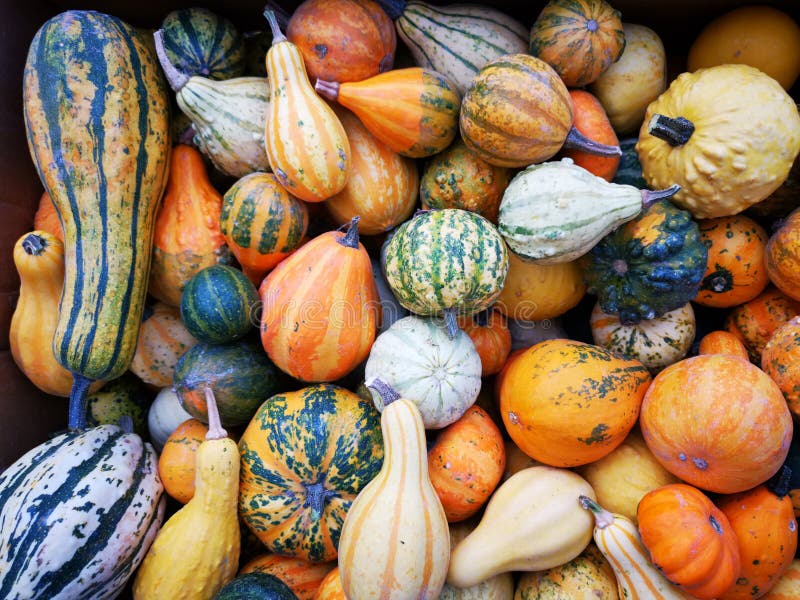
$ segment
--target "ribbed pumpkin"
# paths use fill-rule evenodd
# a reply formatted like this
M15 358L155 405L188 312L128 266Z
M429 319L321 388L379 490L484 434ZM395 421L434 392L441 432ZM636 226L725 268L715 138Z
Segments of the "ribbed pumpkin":
M701 338L698 347L698 354L731 354L749 361L749 355L747 349L740 339L728 331L716 330L708 333Z
M596 545L590 544L579 556L564 564L544 571L528 572L522 573L516 587L514 600L560 600L564 598L601 598L605 600L618 600L617 581L613 570Z
M181 318L179 309L160 302L155 302L152 306L146 307L139 333L136 350L130 369L135 374L145 383L161 388L172 385L174 368L181 356L198 341L187 329Z
M780 388L792 413L800 417L800 317L794 317L776 329L762 351L760 364L765 373L771 377Z
M240 568L239 575L250 573L265 573L275 576L285 583L295 594L298 600L313 600L317 591L325 578L337 565L334 561L315 563L300 558L271 554L259 554L248 561Z
M795 210L784 220L780 222L777 228L770 237L766 245L765 258L766 270L770 281L786 295L796 300L800 300L800 258L800 210Z
M353 113L337 106L335 110L347 134L352 154L351 166L347 184L342 191L328 199L325 204L334 221L342 226L356 216L360 217L358 230L365 235L376 235L386 232L406 220L414 209L419 191L419 177L416 162L412 159L398 155L384 143L375 138Z
M787 456L793 429L791 414L777 385L759 368L738 357L722 354L713 354L688 358L668 367L655 377L643 400L640 421L643 436L649 448L665 468L684 481L702 489L720 493L734 493L746 490L762 483L777 471Z
M38 207L34 216L34 230L44 231L59 239L63 244L63 229L56 209L48 193L45 191L41 195Z
M471 316L458 318L459 327L470 337L481 359L482 377L486 377L497 374L503 367L511 350L512 339L505 316L491 308Z
M501 415L507 432L520 448L532 457L546 464L559 467L574 467L597 460L608 454L622 442L637 420L642 399L651 381L648 371L640 362L622 358L600 347L572 340L558 339L541 342L524 351L511 362L503 377L499 392Z
M380 425L380 415L371 403L340 387L322 384L271 397L264 402L240 438L239 446L242 462L239 506L241 518L269 551L313 561L326 561L336 558L342 524L354 498L377 474L384 459Z
M193 418L182 422L168 437L159 455L158 464L158 473L168 495L184 505L194 496L195 485L196 453L208 432L208 426Z
M761 294L752 300L734 308L726 317L724 323L724 329L738 338L746 346L751 358L756 364L760 364L760 358L765 345L779 327L800 313L800 302L794 300L772 286L768 286Z
M366 358L376 335L379 301L369 256L358 238L358 219L354 218L347 233L327 231L307 243L285 260L265 278L259 290L262 302L261 339L264 348L272 360L281 370L302 381L334 381L347 374Z
M402 69L395 69L358 82L345 82L317 80L315 88L322 96L338 103L354 112L371 133L395 152L411 158L422 158L431 156L445 149L453 140L457 132L460 103L460 96L453 83L437 72L419 67L411 67Z
M552 66L568 87L582 87L593 82L621 56L625 47L625 38L619 12L603 0L550 0L542 9L532 27L530 37L530 53L542 59Z

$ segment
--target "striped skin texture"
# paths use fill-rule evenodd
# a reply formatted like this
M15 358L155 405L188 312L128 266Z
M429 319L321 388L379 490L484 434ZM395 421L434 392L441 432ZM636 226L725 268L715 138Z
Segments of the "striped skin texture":
M82 431L62 434L32 449L0 475L0 598L50 598L63 600L110 599L117 597L128 579L139 565L160 527L164 517L163 487L157 473L156 455L152 447L135 434L127 434L113 424Z
M314 90L309 81L301 54L295 45L285 39L271 45L266 57L266 65L272 96L266 118L265 143L270 167L284 187L293 195L308 202L321 202L341 191L346 184L350 169L351 153L348 138L340 121L331 108Z
M355 497L379 472L384 456L379 414L371 403L338 386L321 384L274 396L264 402L240 438L241 470L239 509L241 518L269 551L318 562L336 559L342 525Z
M271 360L282 370L298 380L309 382L335 381L350 372L366 358L375 339L381 306L368 253L359 242L355 248L344 244L351 233L326 232L306 243L269 273L259 288L262 304L261 327L261 342Z
M299 246L308 228L309 218L307 206L285 190L275 175L268 173L252 173L241 178L225 193L220 220L221 231L231 251L242 266L244 272L257 286L268 272Z
M111 16L89 11L68 11L55 16L39 29L31 44L24 74L24 113L29 146L38 173L59 212L65 235L65 278L58 323L53 343L57 358L64 367L91 380L112 379L124 373L133 358L147 287L156 210L165 184L170 151L168 95L156 57L130 26Z
M344 523L339 548L339 567L344 593L351 600L368 600L376 598L387 600L400 600L411 598L430 600L437 598L445 581L450 553L450 538L445 512L428 475L425 429L421 415L414 401L402 397L387 405L381 416L381 428L384 442L385 456L380 473L360 492L350 508Z
M467 315L487 308L499 295L506 279L509 262L506 246L497 230L489 221L475 213L459 209L443 209L422 212L399 227L386 248L384 260L384 270L388 283L401 305L414 313L425 316L441 315L447 309L455 309Z
M181 319L179 309L156 301L150 309L146 309L141 325L135 354L129 370L146 383L159 388L172 386L174 368L178 360L188 349L199 341L188 332Z
M243 76L245 69L245 47L243 38L231 22L207 9L196 7L172 11L165 17L162 25L165 47L170 62L181 72L187 75L197 75L214 80L223 80Z
M330 561L319 563L313 563L303 559L275 554L260 554L254 557L241 567L239 575L254 572L270 574L282 580L295 594L298 600L313 600L317 591L323 580L332 569L336 567L336 561Z
M442 75L429 69L413 67L389 71L359 82L342 83L339 87L337 101L343 106L354 112L373 135L401 155L413 158L425 158L444 150L454 139L458 130L458 118L460 107L460 95L454 84Z
M476 73L488 62L502 55L528 52L528 28L517 20L493 8L486 6L459 4L448 6L437 6L414 0L406 3L404 8L396 23L398 34L408 47L416 64L421 67L437 71L453 82L459 93L463 95Z
M459 122L461 135L466 145L482 159L494 165L508 167L522 167L545 161L555 155L564 144L573 122L572 104L566 87L553 68L540 59L524 54L512 54L499 57L486 64L472 80L462 100Z
M533 25L530 34L530 53L534 56L541 58L553 66L568 87L582 87L593 82L615 62L620 58L625 47L625 36L621 21L621 14L604 0L550 0L540 13Z

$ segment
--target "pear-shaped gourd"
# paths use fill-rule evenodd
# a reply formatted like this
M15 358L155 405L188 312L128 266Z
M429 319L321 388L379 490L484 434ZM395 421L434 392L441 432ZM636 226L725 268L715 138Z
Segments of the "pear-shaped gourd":
M351 600L396 600L436 598L445 582L450 552L450 537L444 509L429 479L424 425L416 403L401 397L390 387L378 379L367 383L383 395L384 408L381 419L385 455L381 471L358 495L351 505L344 522L339 543L338 564L345 596Z
M635 218L641 211L657 201L675 194L680 188L676 185L661 191L641 190L629 185L611 183L574 164L570 158L533 165L516 175L504 193L499 212L498 229L513 252L525 259L543 264L569 262L585 254L606 235L620 225Z
M156 51L163 70L171 87L175 91L178 106L190 119L195 133L194 140L199 148L221 172L234 177L242 177L255 171L269 171L269 165L264 144L264 134L266 118L270 102L270 82L264 77L240 77L219 81L199 76L189 76L181 72L169 61L164 44L163 31L159 30L154 33Z

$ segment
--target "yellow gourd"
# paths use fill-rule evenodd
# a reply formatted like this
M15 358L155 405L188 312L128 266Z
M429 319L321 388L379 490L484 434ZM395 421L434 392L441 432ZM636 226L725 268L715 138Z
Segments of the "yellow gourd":
M205 440L197 450L195 492L191 500L165 523L149 550L137 573L133 588L133 600L204 600L213 598L222 586L237 574L240 551L240 532L238 516L239 474L239 452L236 444L221 426L216 403L211 389L207 386L206 393L209 421L209 430Z
M579 556L568 562L545 571L523 573L517 584L514 600L586 600L590 599L619 600L617 582L612 568L599 550L594 544L590 544ZM623 595L621 600L628 600Z

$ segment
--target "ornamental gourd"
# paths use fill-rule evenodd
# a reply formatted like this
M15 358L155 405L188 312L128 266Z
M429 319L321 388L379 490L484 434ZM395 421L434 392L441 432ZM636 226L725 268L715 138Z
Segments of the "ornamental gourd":
M735 336L745 345L753 362L760 364L762 351L769 340L778 328L800 313L800 302L789 297L773 286L768 286L762 293L752 300L733 308L726 316L723 325L724 330Z
M569 94L572 101L574 119L573 126L583 135L601 143L613 146L619 146L619 141L604 109L597 97L584 90L570 90ZM577 150L566 150L561 153L564 157L571 158L575 164L604 179L609 182L613 180L620 163L620 156L603 157L594 155Z
M795 210L783 220L776 223L776 228L767 241L764 255L766 270L769 280L780 290L792 299L800 301L800 277L797 272L800 268L800 210Z
M314 562L299 558L270 553L262 553L253 557L240 568L239 575L250 573L263 573L275 576L287 585L292 590L299 600L312 600L327 574L336 567L336 561Z
M151 306L146 308L141 325L135 354L129 370L147 384L160 388L172 386L174 369L180 357L199 341L189 333L184 325L178 308L157 301Z
M204 440L209 429L207 425L191 417L183 422L170 434L159 455L158 464L158 471L166 492L170 497L185 505L193 497L195 490L195 479L197 451Z
M613 571L606 560L594 544L590 543L579 556L566 563L547 570L522 573L517 584L516 600L560 600L564 598L601 598L605 600L619 600L621 595L617 592L617 582ZM622 596L623 600L628 600L628 596Z
M800 415L800 317L794 317L776 329L762 350L760 365L764 372L772 378L782 391L791 412L795 415Z
M482 378L497 374L502 369L511 350L512 343L511 334L504 315L492 308L468 317L459 318L459 327L470 337L481 359L482 371Z

